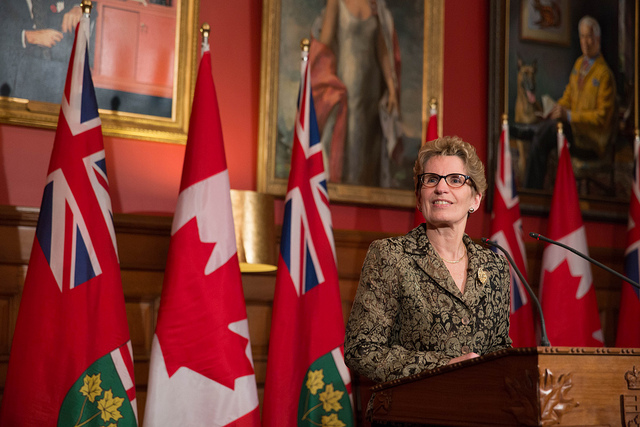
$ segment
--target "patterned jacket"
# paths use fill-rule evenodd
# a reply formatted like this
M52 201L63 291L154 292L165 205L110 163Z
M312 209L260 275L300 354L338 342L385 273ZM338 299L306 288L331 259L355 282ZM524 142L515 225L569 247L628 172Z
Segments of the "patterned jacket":
M615 124L616 86L612 72L601 55L599 55L585 76L582 88L579 83L579 76L584 56L579 57L576 61L569 78L569 82L561 98L558 103L571 111L571 127L575 145L583 149L594 151L600 155L604 154Z
M463 240L468 252L468 268L464 295L460 292L445 265L430 243L423 224L403 236L373 241L365 258L358 288L346 329L345 360L347 365L361 375L378 382L388 381L445 365L453 358L469 352L474 352L481 355L512 346L509 336L510 274L506 259L475 243L465 233Z

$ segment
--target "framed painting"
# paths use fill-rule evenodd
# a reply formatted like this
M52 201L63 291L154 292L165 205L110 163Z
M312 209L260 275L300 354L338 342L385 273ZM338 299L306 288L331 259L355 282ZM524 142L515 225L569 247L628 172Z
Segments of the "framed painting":
M570 16L569 7L570 0L555 0L547 3L548 11L543 9L545 5L525 0L521 0L521 16L520 25L521 39L537 42L555 44L563 46L570 46L570 33L571 29L569 20L562 18Z
M550 111L557 102L564 106L569 98L564 95L573 72L575 87L612 88L592 103L584 113L574 106L573 120L564 123L565 135L572 146L570 150L582 212L585 219L599 220L626 221L632 179L634 130L637 126L638 97L637 80L638 0L632 0L501 0L491 2L491 27L488 141L489 171L496 170L496 157L503 115L507 116L515 178L522 212L528 214L544 214L549 211L557 166L557 149L549 143L558 121L551 119ZM600 30L599 52L597 67L611 70L597 78L594 73L587 74L582 87L578 83L583 53L578 29L579 23L586 15L593 18ZM554 35L522 38L523 16L536 23L545 18L557 26L571 28L569 44L548 42L560 39ZM596 111L600 121L588 123L591 131L584 133L584 116L596 117ZM488 176L490 182L487 207L491 206L494 175L490 172Z
M102 122L103 135L178 143L186 143L190 103L195 73L198 1L182 0L141 0L124 2L119 0L103 0L95 3L91 15L91 39L89 53L93 81ZM66 23L70 17L79 10L71 0L44 2L28 2L24 0L8 0L0 20L0 122L55 129L73 41L73 31Z
M433 98L442 106L442 58L444 11L444 0L376 1L377 11L368 7L352 11L343 0L310 0L302 3L292 0L264 0L263 5L263 23L258 178L258 191L282 197L286 192L293 139L293 130L300 77L300 43L303 38L311 39L312 88L322 143L331 201L338 202L401 207L412 207L415 203L412 175L413 164L424 136L429 100ZM386 70L376 59L378 54L388 59ZM394 95L390 86L397 88Z

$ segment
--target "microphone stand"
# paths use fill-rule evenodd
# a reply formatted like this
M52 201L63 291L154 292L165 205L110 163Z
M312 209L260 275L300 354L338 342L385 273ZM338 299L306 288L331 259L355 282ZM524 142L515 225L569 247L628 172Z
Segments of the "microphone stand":
M552 244L556 245L568 250L573 253L594 264L612 274L618 277L624 281L639 289L640 289L640 284L621 274L607 266L584 254L564 244L546 237L537 233L531 232L530 231L529 236L537 240L541 240L546 242Z
M541 346L549 347L550 343L547 335L545 322L541 306L539 301L528 283L515 263L508 251L507 251L497 243L488 239L483 237L481 241L486 244L495 247L503 252L509 262L522 282L531 298L535 303L538 313L540 321L541 337L540 336Z

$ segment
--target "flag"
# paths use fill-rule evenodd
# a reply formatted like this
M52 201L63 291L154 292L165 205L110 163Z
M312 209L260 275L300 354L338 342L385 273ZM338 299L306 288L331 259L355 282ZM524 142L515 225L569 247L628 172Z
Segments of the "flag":
M550 344L554 346L586 346L593 347L602 346L604 341L590 265L588 261L556 245L546 244L543 253L540 287L541 302ZM585 231L580 210L576 184L567 143L563 133L558 132L558 151L559 155L556 179L549 218L547 237L571 247L584 254L589 254Z
M179 195L172 226L171 238L155 334L152 345L148 393L145 410L144 426L259 426L260 420L256 382L250 344L247 316L235 239L229 181L219 112L212 74L210 53L205 42L197 78Z
M509 253L523 276L527 281L527 266L526 253L523 241L522 223L519 205L519 199L516 188L509 140L508 125L505 119L502 126L495 180L491 228L491 240L495 241ZM536 346L535 330L531 299L525 287L512 266L510 266L511 276L510 328L509 334L513 341L513 347L527 347Z
M629 209L627 240L627 248L625 252L625 260L624 264L626 276L637 283L640 277L640 166L639 161L640 137L637 133L634 145L634 166ZM621 292L620 308L616 340L616 347L629 347L636 348L640 347L640 302L639 289L623 281Z
M295 126L290 175L285 200L280 252L273 307L263 408L263 426L270 427L331 425L336 426L352 426L354 422L351 399L351 379L343 357L343 346L345 334L339 287L326 177L323 164L322 151L310 86L310 74L305 51L301 67L301 81Z
M437 117L437 104L434 98L431 103L430 110L430 116L428 121L426 135L424 143L434 140L438 138L438 133L437 126L438 128ZM414 228L420 225L424 220L422 213L416 208L414 215Z
M83 15L77 27L41 207L13 339L0 417L0 426L99 425L136 426L137 420L132 350L126 316L101 128L88 59L89 13Z

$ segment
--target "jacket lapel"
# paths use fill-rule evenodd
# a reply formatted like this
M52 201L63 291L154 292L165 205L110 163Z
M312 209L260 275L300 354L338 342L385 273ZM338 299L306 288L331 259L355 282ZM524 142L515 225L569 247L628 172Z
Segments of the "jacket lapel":
M423 223L408 234L405 246L405 252L411 255L420 269L433 280L432 281L455 297L462 300L462 296L447 268L438 256L427 238Z
M487 270L482 265L483 256L482 258L479 253L480 247L473 243L469 237L465 233L463 240L467 248L469 261L465 291L462 299L470 306L478 305L485 293L491 279Z
M461 294L448 270L435 251L426 236L423 223L406 235L404 251L411 255L420 269L439 286L470 307L476 305L484 295L490 279L487 271L482 266L478 251L479 247L465 234L463 240L467 248L469 264L464 294Z

